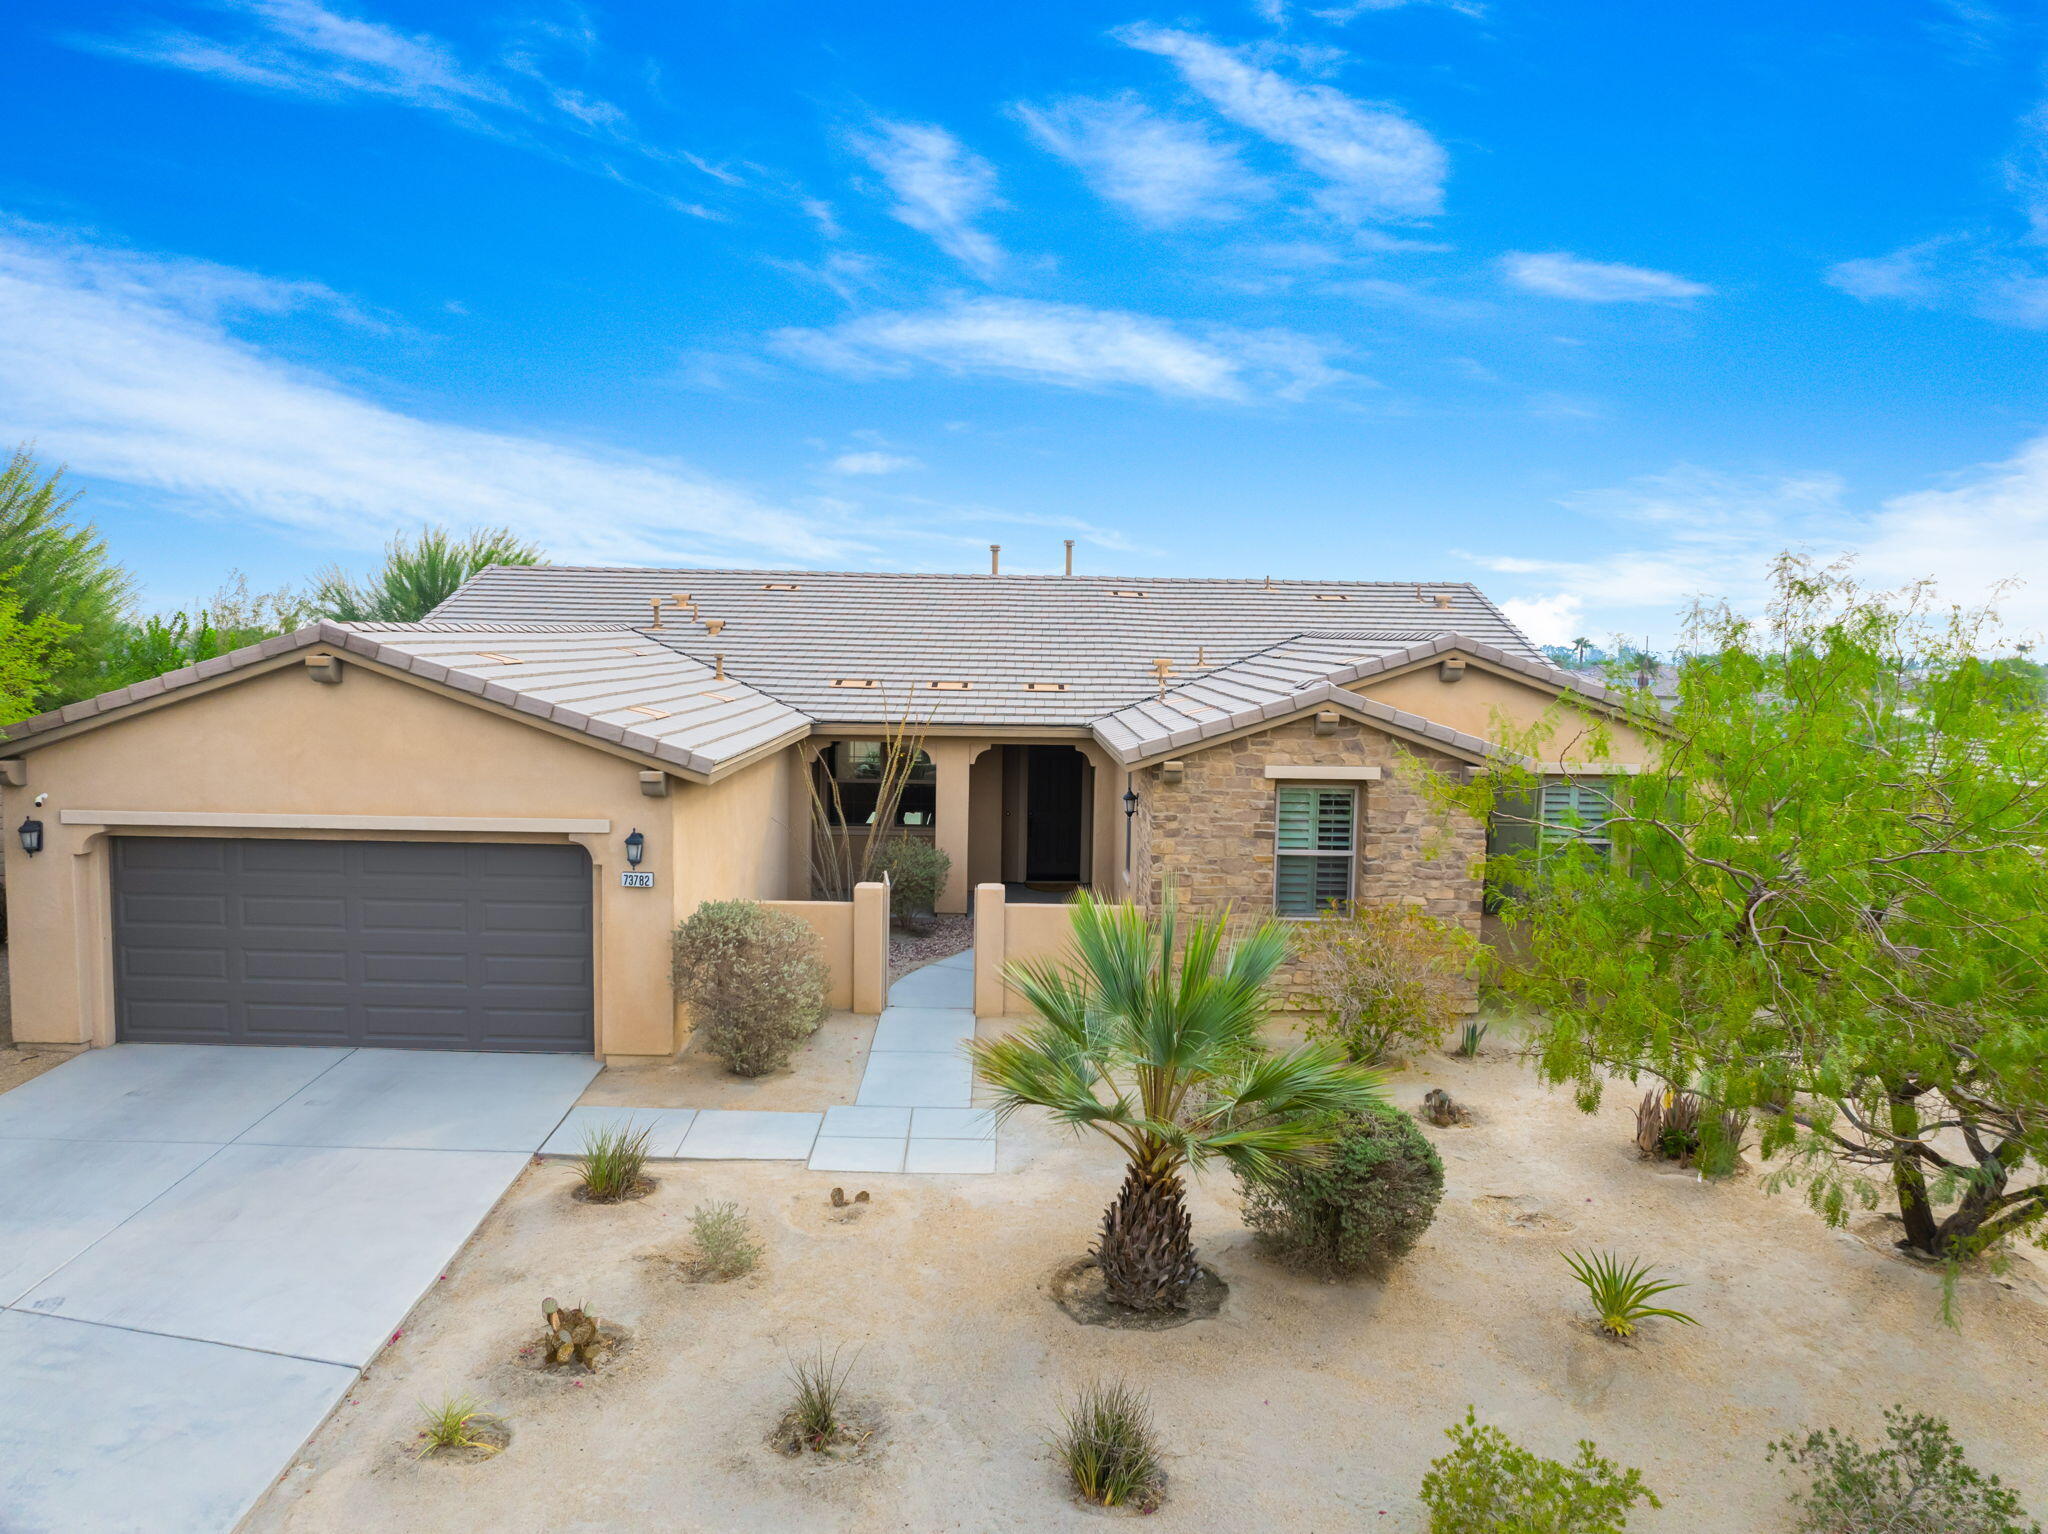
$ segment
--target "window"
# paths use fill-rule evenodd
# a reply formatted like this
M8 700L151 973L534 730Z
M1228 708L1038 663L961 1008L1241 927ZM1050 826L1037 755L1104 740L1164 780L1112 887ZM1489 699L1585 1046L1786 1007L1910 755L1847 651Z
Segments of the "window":
M1605 787L1579 780L1553 779L1545 781L1540 794L1539 822L1540 848L1545 851L1563 848L1576 843L1603 854L1611 849L1606 825L1613 808Z
M1277 790L1275 911L1283 916L1314 917L1333 903L1342 904L1352 900L1356 846L1357 790L1353 787L1283 785Z
M872 826L878 810L879 786L888 747L880 740L838 741L821 758L837 785L837 803L843 815L842 823L854 826ZM920 750L905 781L896 807L895 824L904 827L929 827L935 823L936 771L928 755ZM828 807L833 796L827 793Z

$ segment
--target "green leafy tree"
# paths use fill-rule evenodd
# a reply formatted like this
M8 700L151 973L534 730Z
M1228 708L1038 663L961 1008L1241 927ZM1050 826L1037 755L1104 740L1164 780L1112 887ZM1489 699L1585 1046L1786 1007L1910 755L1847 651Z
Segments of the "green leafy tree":
M1945 1420L1895 1406L1885 1409L1884 1443L1874 1449L1832 1427L1772 1442L1768 1458L1808 1472L1808 1484L1792 1494L1798 1513L1797 1534L2036 1534L2042 1534L2013 1491L1970 1464Z
M329 571L319 580L310 604L315 615L345 622L415 622L424 618L469 578L492 565L535 565L544 562L543 551L504 528L477 528L457 537L443 528L431 527L410 538L400 535L389 542L383 567L366 582L358 585L337 568Z
M1766 618L1751 622L1721 604L1696 609L1675 711L1647 770L1595 779L1613 806L1600 838L1550 826L1494 870L1505 918L1521 931L1498 965L1501 982L1537 1018L1540 1069L1596 1107L1606 1073L1650 1074L1760 1125L1760 1152L1778 1162L1770 1186L1799 1185L1831 1224L1889 1199L1902 1222L1902 1247L1936 1258L1960 1261L2006 1238L2040 1237L2048 1193L2048 720L2031 700L2026 672L1982 660L1993 636L1988 612L1932 612L1927 590L1869 594L1840 572L1783 557ZM1539 786L1529 774L1503 769L1477 784L1437 786L1479 814L1512 815ZM1638 726L1660 729L1650 699L1633 699ZM1596 756L1610 747L1599 719L1585 725ZM1535 759L1546 754L1534 737L1515 744Z
M43 470L26 445L15 450L0 473L0 566L17 607L18 622L31 626L48 619L44 635L61 630L59 643L38 662L42 674L27 714L52 709L99 691L98 678L106 654L116 645L132 594L128 573L112 561L96 528L71 517L80 495L64 485L64 469Z
M252 595L245 576L236 571L200 612L159 614L120 624L102 657L94 691L115 690L297 629L308 621L308 600L288 589Z
M25 617L23 600L4 581L0 581L0 727L35 714L47 687L53 662L64 654L63 647L70 633L69 627L47 613L34 618Z
M1128 904L1112 905L1081 893L1072 907L1073 963L1042 960L1010 966L1008 982L1024 995L1037 1020L1016 1035L973 1045L977 1072L994 1091L999 1116L1031 1105L1047 1109L1058 1124L1101 1132L1126 1155L1129 1167L1120 1192L1105 1214L1095 1253L1111 1301L1147 1312L1181 1308L1198 1271L1183 1174L1217 1158L1255 1178L1322 1157L1335 1132L1330 1113L1363 1111L1382 1102L1378 1078L1320 1044L1274 1053L1261 1045L1258 1030L1269 1012L1271 980L1288 953L1288 931L1268 920L1226 945L1227 915L1180 925L1171 898L1158 922Z

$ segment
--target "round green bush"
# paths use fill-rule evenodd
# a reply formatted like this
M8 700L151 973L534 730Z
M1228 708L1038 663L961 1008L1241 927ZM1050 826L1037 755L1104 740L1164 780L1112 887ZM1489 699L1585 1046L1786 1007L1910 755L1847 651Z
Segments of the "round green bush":
M799 1045L817 1031L827 1012L829 973L817 934L797 917L749 900L706 901L674 932L672 978L676 994L691 1010L693 1027L704 1048L736 1074L753 1077L783 1067Z
M930 842L916 837L900 836L875 852L871 867L877 876L886 873L890 881L892 916L899 920L931 914L951 869L951 857Z
M1285 1170L1266 1180L1240 1173L1245 1221L1265 1251L1281 1260L1328 1275L1379 1274L1408 1253L1432 1222L1444 1187L1443 1167L1435 1149L1407 1113L1388 1106L1355 1114L1327 1115L1318 1126L1335 1134L1322 1161Z

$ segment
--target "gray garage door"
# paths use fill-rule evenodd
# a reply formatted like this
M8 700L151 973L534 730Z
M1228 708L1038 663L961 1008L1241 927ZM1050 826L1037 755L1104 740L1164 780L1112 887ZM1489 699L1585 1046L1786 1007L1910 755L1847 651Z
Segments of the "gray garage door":
M570 846L123 837L113 842L113 922L118 1037L125 1041L326 1045L514 1051L589 1051L593 1045L590 870L583 850Z

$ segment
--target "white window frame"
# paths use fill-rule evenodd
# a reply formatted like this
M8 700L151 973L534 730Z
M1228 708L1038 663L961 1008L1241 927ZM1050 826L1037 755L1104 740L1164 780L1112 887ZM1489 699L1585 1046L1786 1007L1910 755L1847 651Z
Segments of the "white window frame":
M1331 903L1349 906L1356 898L1362 800L1359 784L1298 781L1276 783L1274 806L1275 821L1273 898L1275 914L1286 920L1315 920L1325 915ZM1342 796L1350 802L1348 845L1342 849L1306 848L1281 848L1280 814L1283 797L1292 791L1306 793L1317 798ZM1281 909L1281 875L1288 861L1311 860L1316 863L1339 862L1344 871L1344 892L1341 901L1320 900L1315 911L1289 911ZM1321 881L1311 878L1312 891ZM1312 816L1319 818L1319 810L1312 810Z

